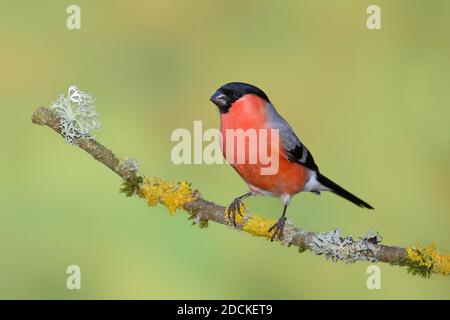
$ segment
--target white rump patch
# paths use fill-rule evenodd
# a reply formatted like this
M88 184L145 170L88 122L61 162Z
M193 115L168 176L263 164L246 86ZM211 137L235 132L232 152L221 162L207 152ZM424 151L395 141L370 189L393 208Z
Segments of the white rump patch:
M302 190L302 191L306 192L317 191L330 191L330 189L321 184L317 179L317 174L316 172L312 170L308 170L309 172L309 176L308 180L304 186Z

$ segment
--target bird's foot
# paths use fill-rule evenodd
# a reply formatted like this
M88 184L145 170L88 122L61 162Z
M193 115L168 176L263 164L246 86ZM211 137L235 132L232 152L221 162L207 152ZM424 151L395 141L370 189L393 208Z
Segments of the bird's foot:
M286 217L283 216L279 218L279 219L275 224L270 227L268 231L269 233L273 231L273 233L271 237L271 241L273 241L276 239L281 239L281 237L283 233L284 225L285 225Z
M227 212L228 219L231 221L234 226L235 228L236 226L236 214L239 214L242 218L243 216L243 215L241 211L242 200L241 197L237 197L239 198L235 198L229 206Z

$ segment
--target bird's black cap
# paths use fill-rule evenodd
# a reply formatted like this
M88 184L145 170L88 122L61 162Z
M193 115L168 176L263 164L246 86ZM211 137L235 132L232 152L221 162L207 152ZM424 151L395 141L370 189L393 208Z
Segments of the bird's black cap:
M234 102L238 100L242 97L248 94L253 94L263 99L267 102L270 102L268 97L262 90L257 87L247 83L239 82L232 82L224 85L217 90L210 99L219 109L220 113L227 113L230 108Z

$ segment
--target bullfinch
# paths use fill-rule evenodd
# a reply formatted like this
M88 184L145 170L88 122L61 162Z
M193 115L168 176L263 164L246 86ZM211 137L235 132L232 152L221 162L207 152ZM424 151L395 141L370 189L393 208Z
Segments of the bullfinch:
M286 211L292 197L296 194L302 192L311 192L319 195L323 191L329 191L363 208L374 209L371 205L360 199L320 173L319 169L311 153L299 139L287 122L276 110L266 94L260 89L250 84L238 82L234 82L223 85L215 92L210 99L218 108L220 115L221 146L223 155L246 183L249 188L249 192L234 199L228 208L228 217L236 227L236 214L242 215L241 210L242 200L250 196L259 195L279 197L284 205L281 217L268 231L271 235L271 240L280 239L283 233L286 217ZM254 130L261 133L261 129L276 132L278 139L269 140L270 134L264 134L265 144L248 139L240 146L237 140L237 135L233 136L228 133L230 132ZM267 165L258 158L254 161L249 161L248 155L254 152L258 153L264 151L275 153L269 155L278 162L277 170L270 174L262 174L262 168ZM235 160L235 156L245 153L245 161L235 162L230 160ZM268 150L258 150L258 148L265 148Z

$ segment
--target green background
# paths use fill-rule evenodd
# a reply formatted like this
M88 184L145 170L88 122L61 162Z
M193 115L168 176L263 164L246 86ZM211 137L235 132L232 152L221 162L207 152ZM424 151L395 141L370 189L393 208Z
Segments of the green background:
M214 224L204 230L190 226L184 213L169 216L163 207L149 208L144 201L119 195L120 179L81 150L66 143L49 129L31 125L30 118L36 107L48 104L73 84L97 97L97 109L102 116L103 128L95 136L118 154L139 159L142 172L175 181L187 179L208 199L225 205L247 188L229 165L172 165L170 133L176 128L192 128L194 120L202 120L205 128L218 127L218 111L207 99L221 85L230 81L246 81L263 88L312 152L323 172L376 207L374 215L332 195L303 194L294 198L287 216L297 224L311 231L328 231L339 226L345 234L361 235L371 228L382 233L384 243L405 246L436 242L441 252L450 252L449 218L450 156L450 58L450 1L249 1L216 0L156 1L75 1L81 8L81 31L66 29L66 9L73 1L0 1L1 174L0 197L0 298L321 298L391 299L396 298L450 298L450 280L439 275L424 279L407 274L405 269L381 264L382 290L367 290L366 283L368 262L351 265L330 262L309 252L303 253ZM246 201L252 210L268 217L277 218L282 207L278 199L259 197ZM366 29L366 6L376 3L382 9L382 31ZM67 265L78 264L82 271L82 291L65 289Z

